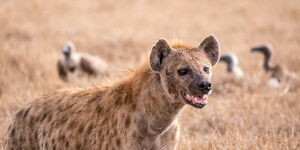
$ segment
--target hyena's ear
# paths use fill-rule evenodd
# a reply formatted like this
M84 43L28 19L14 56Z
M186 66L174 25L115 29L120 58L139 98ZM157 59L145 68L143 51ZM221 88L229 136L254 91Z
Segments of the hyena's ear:
M168 55L171 51L171 49L169 45L165 39L160 39L153 47L150 56L150 66L153 71L158 72L159 72L162 67L162 64L164 60Z
M207 56L210 60L211 64L214 65L218 62L220 56L218 55L220 55L219 48L219 43L216 38L212 35L210 35L204 39L199 46L199 48L200 48L205 52Z

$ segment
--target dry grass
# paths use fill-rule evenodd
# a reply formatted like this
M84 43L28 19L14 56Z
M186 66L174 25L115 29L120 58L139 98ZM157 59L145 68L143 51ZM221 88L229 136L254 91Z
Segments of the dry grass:
M59 80L56 70L56 62L59 56L59 49L61 44L66 41L71 40L75 42L79 50L92 53L100 56L109 61L112 68L113 80L129 68L135 66L159 37L164 37L168 39L179 38L195 46L207 35L213 32L220 41L222 52L233 51L240 57L241 65L249 79L244 81L231 83L230 76L224 74L224 64L219 64L215 70L214 80L218 89L210 99L210 104L203 109L199 110L187 106L181 115L182 131L183 135L180 144L181 150L215 149L300 149L300 105L299 100L300 84L292 80L292 87L288 93L283 93L283 88L277 89L272 89L263 84L266 77L260 67L261 57L257 54L252 54L248 51L251 46L267 42L272 44L275 49L274 61L282 64L290 71L299 74L300 30L300 4L298 0L254 0L248 1L232 0L228 1L220 0L199 1L195 0L170 0L166 1L154 0L122 0L118 1L106 0L99 1L91 0L72 0L48 1L32 0L28 1L12 0L0 0L0 41L0 134L1 138L0 149L3 145L3 138L6 133L9 115L13 113L30 101L44 93L48 93L61 88L84 86L101 83L101 79L95 79L89 80L83 79L67 84Z

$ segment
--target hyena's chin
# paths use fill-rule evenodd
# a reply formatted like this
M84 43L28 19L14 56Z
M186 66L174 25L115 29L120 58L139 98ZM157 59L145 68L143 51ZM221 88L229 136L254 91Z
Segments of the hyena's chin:
M184 92L181 92L181 98L184 102L197 108L202 108L208 104L208 94L209 94L211 93L206 94L196 95L189 94Z

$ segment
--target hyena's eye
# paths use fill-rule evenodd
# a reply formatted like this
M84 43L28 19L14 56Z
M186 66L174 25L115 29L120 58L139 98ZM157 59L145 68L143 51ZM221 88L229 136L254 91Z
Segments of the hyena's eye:
M190 70L188 69L179 69L178 72L179 75L182 76L186 75Z
M210 72L208 67L204 67L203 70L205 73L209 74L209 72Z

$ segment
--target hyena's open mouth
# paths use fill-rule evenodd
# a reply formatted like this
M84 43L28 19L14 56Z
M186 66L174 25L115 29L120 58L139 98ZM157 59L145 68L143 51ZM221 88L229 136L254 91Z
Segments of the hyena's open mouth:
M181 95L184 101L189 104L197 108L203 108L207 103L208 105L208 95L206 94L196 96L190 95L192 94L181 93Z

